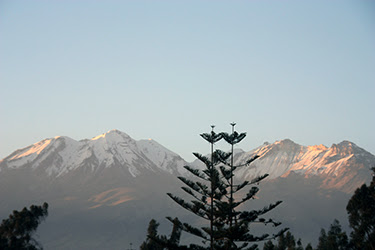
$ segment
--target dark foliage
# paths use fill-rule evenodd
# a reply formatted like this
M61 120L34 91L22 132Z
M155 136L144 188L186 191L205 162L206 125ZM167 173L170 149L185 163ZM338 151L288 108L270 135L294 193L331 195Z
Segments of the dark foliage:
M158 232L157 234L157 229L159 225L153 218L149 223L148 229L147 232L148 232L146 241L142 243L141 247L140 245L140 250L160 250L165 249L155 241L156 236L157 238Z
M305 249L306 250L313 250L311 243L308 243L308 244Z
M317 250L344 250L349 249L348 242L348 238L346 234L341 228L339 221L335 219L333 223L330 226L328 233L323 229L321 231L317 248Z
M271 235L267 234L255 236L250 231L250 225L257 223L277 227L281 224L273 220L265 218L262 216L279 205L281 201L276 202L259 210L241 211L238 208L244 203L254 198L259 189L256 185L268 175L260 176L250 181L245 181L239 184L234 183L234 173L236 169L247 166L258 157L250 158L242 164L236 166L232 163L234 154L233 147L245 138L246 133L237 133L234 129L234 124L232 124L232 133L215 133L212 126L212 133L205 133L200 135L210 144L211 151L209 157L196 153L193 154L206 166L203 170L197 169L187 166L185 168L198 179L193 181L183 177L178 177L186 186L181 188L194 199L190 201L186 201L170 193L167 193L174 201L187 210L202 218L208 222L206 227L197 228L189 224L180 222L177 218L172 222L183 231L187 232L200 238L205 245L201 246L196 245L182 246L178 243L171 248L172 245L167 240L163 242L162 237L158 237L159 243L172 249L255 249L257 245L251 245L251 243L275 238L283 234L288 229L282 229L278 233ZM214 150L214 144L223 139L231 146L231 152L224 152L220 150ZM242 199L235 199L235 194L247 186L251 186Z
M350 227L354 230L351 234L351 246L355 249L375 249L375 168L373 168L373 177L372 181L369 186L365 184L356 190L354 194L349 201L346 208L349 216L349 221Z
M157 223L153 218L149 223L148 232L146 241L144 241L140 247L140 250L164 250L171 249L169 250L178 249L188 249L186 248L181 248L179 245L181 234L181 230L182 226L180 221L177 218L173 219L169 217L167 219L171 221L173 224L173 228L171 234L169 238L164 235L158 235L157 229L159 225L159 223Z
M278 240L276 245L274 245L272 241L267 241L264 245L263 250L302 250L304 249L302 245L302 243L300 239L296 241L294 236L288 231L286 234L283 234L278 237Z
M26 250L42 249L39 243L32 237L41 221L48 215L48 205L49 204L45 203L41 206L32 205L28 210L26 207L21 211L19 212L15 210L8 218L3 220L0 226L0 249L7 250Z

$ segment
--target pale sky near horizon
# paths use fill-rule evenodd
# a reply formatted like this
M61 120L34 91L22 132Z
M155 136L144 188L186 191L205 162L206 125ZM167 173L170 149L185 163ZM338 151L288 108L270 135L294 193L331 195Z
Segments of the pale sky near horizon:
M47 138L63 135L78 140L94 137L111 129L121 130L137 140L152 138L189 161L193 160L192 152L208 153L209 146L199 137L199 133L210 131L210 125L215 124L218 131L230 131L230 123L236 121L238 131L248 133L247 138L238 146L247 151L262 144L288 138L301 145L330 144L350 140L375 155L375 1L324 0L312 1L106 1L69 0L65 1L18 1L0 0L0 160L18 149Z

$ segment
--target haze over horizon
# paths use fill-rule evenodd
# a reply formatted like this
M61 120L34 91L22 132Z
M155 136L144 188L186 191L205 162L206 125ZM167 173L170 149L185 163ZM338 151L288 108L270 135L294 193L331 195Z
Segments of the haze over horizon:
M123 131L136 140L152 138L189 161L194 159L191 152L208 152L208 145L199 137L200 133L210 131L210 125L215 123L217 131L230 131L230 122L237 122L236 130L249 133L240 148L250 150L264 143L288 138L301 145L330 145L347 139L375 155L375 97L375 3L367 1L317 1L311 2L285 1L221 1L217 2L205 1L104 1L6 1L0 1L0 28L2 35L0 42L0 160L18 149L51 137L68 136L76 140L89 139L113 129Z

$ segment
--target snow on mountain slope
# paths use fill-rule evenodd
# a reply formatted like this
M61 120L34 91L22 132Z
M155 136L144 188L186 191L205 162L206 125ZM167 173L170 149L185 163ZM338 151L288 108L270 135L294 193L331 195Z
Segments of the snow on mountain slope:
M273 144L264 145L244 154L236 155L235 164L239 164L256 155L260 157L252 164L246 168L239 169L238 175L245 177L251 177L268 173L270 176L270 178L276 178L282 175L289 170L290 164L297 156L303 152L303 147L287 139L283 141L278 141Z
M0 171L7 169L29 168L33 170L40 170L53 177L59 177L79 169L95 173L107 168L116 167L134 177L138 176L147 171L160 171L178 175L185 175L187 171L182 167L188 164L179 156L153 140L144 140L136 141L127 134L117 130L112 130L93 138L77 141L68 137L60 136L50 139L46 139L22 149L16 151L7 157L0 161ZM235 164L239 164L256 155L261 156L249 166L238 169L236 176L245 179L250 179L263 174L269 174L269 179L274 179L280 177L286 177L292 174L297 174L306 178L315 177L320 177L325 180L322 186L327 188L344 189L348 192L352 191L369 178L369 169L375 165L375 156L349 141L344 141L338 144L334 144L329 148L323 145L311 146L302 146L286 139L271 144L267 143L251 151L246 152L239 149L235 149ZM199 166L198 162L192 162L191 166Z
M159 170L166 171L170 173L184 173L183 167L186 163L182 158L154 141L136 141L126 134L117 130L112 130L93 138L77 141L68 137L60 136L51 139L47 139L16 151L9 156L0 161L0 165L12 169L27 167L34 169L43 168L48 175L58 177L81 167L85 167L90 169L94 172L101 168L108 168L117 165L127 168L130 174L134 177L140 174L145 169L153 171Z
M291 174L297 174L302 175L306 178L316 176L323 177L325 180L322 187L341 189L345 191L350 192L363 183L369 176L369 169L375 165L375 157L371 154L349 141L344 141L338 144L333 144L329 149L323 145L311 146L301 146L288 139L279 141L272 144L268 144L246 153L236 155L235 162L239 164L256 155L261 156L249 166L238 170L237 175L249 179L259 175L268 174L270 179L274 179L278 177L286 177Z
M186 163L180 156L174 153L166 148L155 141L151 139L147 140L141 140L136 142L138 147L148 159L152 160L151 161L162 169L171 173L174 171L173 165L176 164L179 166L178 173L184 173L187 171L183 167Z

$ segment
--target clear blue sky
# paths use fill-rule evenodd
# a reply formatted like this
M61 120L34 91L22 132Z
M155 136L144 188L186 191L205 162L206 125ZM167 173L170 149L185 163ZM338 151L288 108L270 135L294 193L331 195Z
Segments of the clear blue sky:
M236 121L238 131L245 131L249 134L240 147L247 151L264 143L289 138L302 145L331 144L349 140L375 154L375 1L325 1L141 1L4 1L0 2L0 159L16 150L48 137L64 135L77 140L90 138L112 129L119 129L137 140L152 138L188 160L193 160L192 151L207 153L209 149L198 133L209 131L211 124L216 124L218 131L230 131L230 122Z

